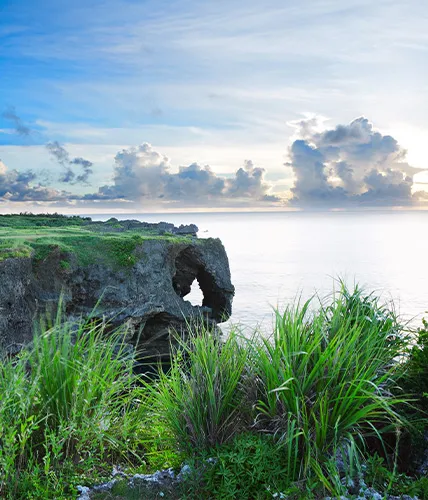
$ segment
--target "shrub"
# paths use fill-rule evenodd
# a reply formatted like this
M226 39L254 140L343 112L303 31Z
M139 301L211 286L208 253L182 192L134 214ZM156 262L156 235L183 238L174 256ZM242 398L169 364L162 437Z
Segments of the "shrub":
M390 390L397 365L392 361L400 355L402 343L394 314L379 306L376 298L364 297L357 288L352 294L344 287L328 306L313 314L308 313L312 301L286 310L284 314L276 313L276 322L273 337L264 339L250 346L250 359L259 394L257 424L258 428L275 434L282 444L286 460L287 474L291 482L315 477L326 490L336 492L341 486L333 483L339 476L336 457L340 455L345 463L345 469L351 474L358 465L365 438L370 433L380 437L386 426L400 426L400 419L394 407L401 401L392 396Z
M404 375L402 383L405 390L411 394L416 399L413 404L419 411L423 412L425 418L428 413L428 320L422 320L423 326L417 332L416 344L415 342L410 350L408 359L403 368Z
M399 414L406 399L395 386L405 367L408 385L423 392L426 348L426 324L406 363L401 363L408 342L393 311L382 305L374 295L366 295L357 287L351 292L344 287L316 312L311 312L312 301L286 309L283 315L277 310L273 337L244 339L233 329L224 340L204 325L195 325L187 340L177 338L169 372L160 371L158 379L144 382L133 374L133 353L124 342L125 332L121 329L105 335L105 325L96 321L63 323L59 315L52 326L42 328L31 346L14 359L0 362L0 496L8 498L71 498L73 485L84 475L95 481L121 460L143 468L177 467L185 457L194 465L194 474L184 482L181 498L315 498L328 492L338 496L345 492L344 480L356 477L370 436L382 443L385 431L398 436L403 421ZM366 468L371 484L395 491L405 491L411 479L388 469L380 459L371 459ZM428 490L427 481L421 479L412 490L423 498Z
M286 474L284 456L281 449L272 436L243 433L237 436L229 443L209 450L191 464L192 473L188 476L183 486L184 494L187 498L205 498L236 499L243 500L272 498L273 494L284 490Z
M400 447L400 461L399 465L401 469L407 472L411 472L418 469L426 460L426 435L428 428L428 325L427 320L422 320L422 327L413 333L413 338L406 352L405 362L400 365L401 370L400 387L396 392L399 394L407 394L410 399L409 403L403 406L401 410L408 422Z

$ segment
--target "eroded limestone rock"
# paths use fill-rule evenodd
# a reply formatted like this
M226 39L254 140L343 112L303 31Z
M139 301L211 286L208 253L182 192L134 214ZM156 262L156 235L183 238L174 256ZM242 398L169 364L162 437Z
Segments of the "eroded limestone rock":
M113 326L128 323L130 341L139 347L143 346L151 355L162 356L167 354L170 330L184 331L189 321L202 318L213 323L224 321L230 317L234 290L231 280L228 259L221 241L217 239L202 239L192 238L187 241L158 238L146 240L134 249L135 264L130 267L120 269L109 267L103 260L85 266L79 265L74 257L57 248L41 260L30 258L12 258L0 262L0 351L15 352L32 339L34 321L48 310L55 311L62 295L66 316L71 317L86 316L93 313L97 316L106 318ZM186 298L195 279L198 283L204 296L202 306L193 306Z

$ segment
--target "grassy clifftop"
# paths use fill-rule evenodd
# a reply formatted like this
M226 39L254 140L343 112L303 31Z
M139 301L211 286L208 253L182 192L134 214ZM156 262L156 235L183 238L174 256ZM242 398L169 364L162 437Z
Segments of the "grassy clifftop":
M79 264L84 266L97 262L104 262L117 266L132 266L139 257L135 250L147 240L160 239L172 242L190 242L190 237L186 235L177 235L171 232L171 225L165 224L147 224L134 221L119 221L113 218L106 222L97 222L90 219L76 216L68 217L56 214L39 216L38 215L6 215L0 216L0 261L11 258L27 258L32 257L38 260L43 259L53 251L58 251L64 254L64 268L68 266L66 256L75 256Z

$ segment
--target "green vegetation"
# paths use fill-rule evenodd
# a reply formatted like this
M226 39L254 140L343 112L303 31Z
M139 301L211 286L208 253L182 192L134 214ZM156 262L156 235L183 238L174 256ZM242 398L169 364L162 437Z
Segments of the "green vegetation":
M25 212L17 214L0 215L0 227L21 228L48 227L79 227L92 219L88 217L72 216L68 216L56 213L50 214L35 214Z
M61 268L66 270L70 267L63 263L71 259L75 259L78 265L85 266L99 262L103 262L115 268L132 267L142 256L135 251L148 240L160 239L172 242L188 242L189 238L170 235L161 235L149 230L135 230L117 231L117 224L112 223L102 227L95 224L89 224L90 219L75 216L71 217L61 216L57 214L39 216L22 214L22 215L8 215L0 216L0 261L10 258L27 258L33 255L36 260L44 260L53 252L59 253L61 257Z
M331 304L316 314L308 314L310 300L301 307L290 308L283 314L276 313L276 323L273 337L251 345L254 377L258 382L258 398L255 403L260 412L259 421L260 428L270 430L280 437L287 455L289 477L295 481L309 476L317 478L328 491L334 491L335 486L330 480L336 476L328 459L341 454L347 462L347 470L357 467L365 437L373 433L373 426L380 433L389 426L400 426L400 418L394 409L400 401L391 395L396 367L391 361L400 353L402 345L399 326L393 314L378 306L377 301L364 296L357 287L351 295L344 287Z
M418 330L416 342L411 346L408 361L405 366L405 377L403 382L404 388L408 393L412 393L415 400L413 403L417 411L428 412L428 321L423 320L423 326Z
M124 341L124 332L119 330L108 336L104 336L104 324L62 324L58 319L53 327L35 335L34 343L15 360L4 360L0 367L0 471L0 495L9 499L46 498L70 498L74 483L81 480L81 475L89 475L93 478L101 477L107 473L107 464L116 461L126 461L137 465L142 464L140 449L143 437L141 430L142 392L132 372L133 357Z
M383 458L375 454L367 459L365 466L365 482L368 487L372 487L379 491L392 491L396 495L406 494L412 496L416 496L420 499L428 499L428 477L423 476L418 478L408 476L405 474L398 474L387 467Z
M148 387L154 398L153 407L159 409L159 418L164 419L167 427L186 451L198 450L202 451L226 442L241 430L245 429L244 422L245 416L242 412L244 400L244 394L240 386L247 359L247 350L239 345L236 335L232 331L221 347L219 337L200 326L197 335L193 334L187 342L178 339L179 349L172 361L171 370L166 374L161 371L158 384Z
M286 310L284 314L276 313L276 324L272 338L255 338L239 343L233 332L224 344L204 332L192 337L183 350L185 363L176 355L170 374L161 376L156 389L165 422L181 446L209 453L210 447L221 445L245 430L274 436L282 450L284 471L282 486L289 488L296 484L316 486L326 494L343 494L337 462L338 456L351 478L360 470L367 438L374 436L381 441L383 432L402 427L403 422L396 408L405 401L392 395L398 365L392 361L399 356L406 342L393 313L380 306L374 297L364 296L358 288L351 294L345 287L329 304L317 313L309 313L310 302Z
M413 431L415 421L424 432L428 427L424 396L426 380L426 322L420 331L418 343L402 328L393 310L380 304L376 296L364 294L358 287L351 291L345 288L322 303L316 312L312 301L277 312L272 338L243 338L235 327L224 340L198 324L187 340L177 340L170 370L149 381L132 373L133 352L124 342L124 330L106 333L104 323L62 323L59 317L51 328L44 327L35 336L34 343L13 360L4 360L0 367L0 496L11 499L72 499L77 484L89 485L107 480L114 465L130 474L172 467L178 471L184 462L191 467L180 484L162 487L129 489L123 481L110 492L93 498L174 498L265 499L275 498L304 499L345 496L352 499L372 488L386 494L409 494L428 499L428 477L413 475L413 464L399 465L401 437ZM412 443L426 452L423 438Z
M287 476L286 459L281 444L271 435L248 433L239 433L227 444L210 449L209 452L201 453L198 458L191 461L192 468L195 472L188 479L184 493L189 498L200 498L239 499L246 500L268 498L272 498L271 493L287 491L288 481Z

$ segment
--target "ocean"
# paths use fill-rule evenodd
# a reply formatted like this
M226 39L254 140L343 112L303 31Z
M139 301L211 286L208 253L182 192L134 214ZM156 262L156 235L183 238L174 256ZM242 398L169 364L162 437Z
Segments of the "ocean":
M337 212L232 212L99 215L92 215L93 219L105 220L112 216L121 219L130 218L152 222L167 221L177 225L195 223L199 228L199 237L219 237L225 246L229 259L233 284L236 290L230 322L239 323L250 329L257 327L268 329L272 323L272 308L278 306L282 308L293 302L299 297L303 300L315 294L325 296L338 287L338 277L342 278L350 285L357 283L368 291L374 291L388 302L392 300L397 311L405 321L410 320L417 323L428 309L428 211L341 211ZM195 281L188 299L195 305L201 302L201 293Z

